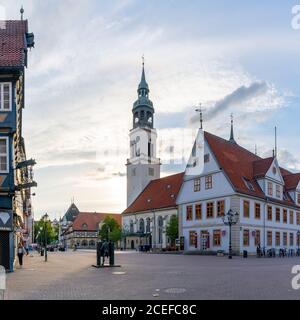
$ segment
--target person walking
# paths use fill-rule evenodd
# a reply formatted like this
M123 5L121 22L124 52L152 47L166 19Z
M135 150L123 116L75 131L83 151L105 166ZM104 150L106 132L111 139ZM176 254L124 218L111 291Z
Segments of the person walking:
M23 265L23 258L25 251L25 250L22 243L20 241L17 248L17 252L19 263L21 269Z

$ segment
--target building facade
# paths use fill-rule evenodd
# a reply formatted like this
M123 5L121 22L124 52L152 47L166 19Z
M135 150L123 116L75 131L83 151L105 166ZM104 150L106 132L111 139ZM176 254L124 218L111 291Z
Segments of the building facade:
M79 212L75 219L62 234L63 242L67 248L74 248L75 244L78 249L95 249L99 238L98 234L102 223L107 216L111 217L116 220L116 222L121 225L121 214L113 214L90 212Z
M27 66L27 61L28 49L34 47L34 38L33 34L28 32L28 22L21 20L19 21L1 21L0 28L0 41L1 45L0 66L0 265L3 265L8 271L13 271L15 259L15 251L17 243L22 240L26 247L32 241L33 213L31 202L31 188L37 186L33 179L33 172L32 168L36 161L27 159L25 149L25 144L22 134L22 112L25 105L25 69Z
M196 157L195 161L202 164L197 173L194 169L193 174L188 174L188 167L176 202L179 206L179 218L180 234L184 237L185 251L221 251L228 252L229 242L229 228L223 224L223 217L230 209L239 215L238 223L232 227L232 242L233 250L236 254L240 254L245 250L252 254L256 253L257 246L259 245L266 250L271 249L279 250L281 248L296 251L300 243L299 233L300 229L300 174L290 172L279 165L276 155L268 158L262 158L238 145L234 139L232 124L230 140L225 140L202 130L202 141L196 141L196 145L203 144L203 153L200 159Z

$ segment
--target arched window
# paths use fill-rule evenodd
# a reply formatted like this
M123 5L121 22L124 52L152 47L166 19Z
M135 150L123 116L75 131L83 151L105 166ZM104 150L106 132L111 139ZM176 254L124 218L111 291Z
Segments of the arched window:
M146 219L146 233L150 233L151 229L151 221L149 217Z
M159 216L158 219L158 243L161 244L162 244L163 240L163 220L162 216Z
M82 240L81 245L84 247L86 247L88 244L87 240Z
M141 218L139 222L139 230L141 233L145 233L145 228L144 219Z
M140 119L144 119L145 113L143 110L140 112Z
M95 241L94 240L90 240L89 243L90 248L91 247L95 247Z
M132 220L130 220L130 233L134 233L134 224Z

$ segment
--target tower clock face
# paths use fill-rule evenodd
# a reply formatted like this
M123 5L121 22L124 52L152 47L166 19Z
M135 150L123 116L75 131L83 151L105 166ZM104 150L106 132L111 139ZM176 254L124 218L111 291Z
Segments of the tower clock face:
M152 117L149 117L148 120L149 123L152 123Z
M134 123L138 123L139 122L139 118L137 116L134 121L136 122Z

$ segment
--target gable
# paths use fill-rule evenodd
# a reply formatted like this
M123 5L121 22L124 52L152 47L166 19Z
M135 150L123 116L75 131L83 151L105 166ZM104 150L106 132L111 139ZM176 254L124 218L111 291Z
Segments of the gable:
M283 178L281 174L280 168L278 164L278 162L276 158L274 158L274 159L266 174L266 177L281 183L282 184L284 184L284 182Z

